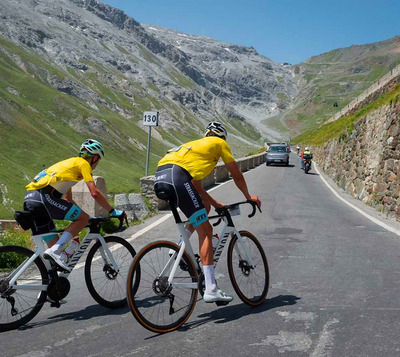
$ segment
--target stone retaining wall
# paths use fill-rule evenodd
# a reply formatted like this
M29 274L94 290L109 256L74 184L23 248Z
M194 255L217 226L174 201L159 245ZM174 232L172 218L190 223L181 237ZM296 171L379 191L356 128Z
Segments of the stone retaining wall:
M323 147L312 148L314 153L314 158L319 165L341 188L354 197L390 216L394 216L400 221L400 100L380 108L359 120L350 134L343 133L340 138L333 140Z
M74 186L72 188L73 199L76 203L82 210L88 214L93 217L102 216L108 216L108 212L104 209L93 199L89 190L84 180L80 181ZM99 190L107 197L107 192L106 183L104 178L100 176L93 176L94 182Z

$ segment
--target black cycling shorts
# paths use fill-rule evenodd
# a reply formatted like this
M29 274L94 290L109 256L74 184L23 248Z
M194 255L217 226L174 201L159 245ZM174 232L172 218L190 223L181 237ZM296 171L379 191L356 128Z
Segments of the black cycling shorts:
M24 203L24 209L33 213L33 217L32 234L34 235L47 233L52 231L56 228L52 219L63 220L68 220L73 221L77 219L81 212L81 209L76 205L61 198L62 194L50 186L47 186L39 190L27 191ZM53 238L48 238L47 241Z
M191 224L195 227L208 220L208 215L201 198L199 194L192 183L192 176L184 169L177 165L168 164L158 167L155 177L154 189L157 196L161 199L169 201L172 204L180 208L189 220Z

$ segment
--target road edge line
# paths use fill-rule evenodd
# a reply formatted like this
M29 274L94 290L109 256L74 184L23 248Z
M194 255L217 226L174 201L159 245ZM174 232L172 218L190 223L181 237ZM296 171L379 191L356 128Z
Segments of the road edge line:
M317 164L316 166L314 162L314 166L319 176L326 186L332 191L334 195L350 207L352 208L362 215L370 220L376 224L397 235L400 236L400 230L397 229L390 226L378 219L370 215L346 200L339 195L323 177L318 169Z

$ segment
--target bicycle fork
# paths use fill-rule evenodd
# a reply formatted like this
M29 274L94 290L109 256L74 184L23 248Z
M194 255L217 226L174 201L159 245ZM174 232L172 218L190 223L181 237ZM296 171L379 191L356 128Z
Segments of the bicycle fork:
M101 235L98 239L100 242L102 247L99 251L102 258L105 263L103 270L110 279L114 279L119 272L119 268L111 252L106 243L104 238Z

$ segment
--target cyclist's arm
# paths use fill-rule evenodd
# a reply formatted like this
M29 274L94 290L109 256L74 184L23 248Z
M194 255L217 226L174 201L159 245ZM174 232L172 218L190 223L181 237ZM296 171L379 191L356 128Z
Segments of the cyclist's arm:
M113 207L108 203L107 199L103 194L97 187L93 181L88 181L86 182L85 182L90 192L92 197L105 209L108 211L110 211Z
M208 193L202 186L201 180L192 180L192 182L195 188L200 195L202 199L204 205L208 213L210 210L210 205L214 207L220 207L224 205L217 201L210 195Z
M246 182L242 173L239 169L237 165L236 161L234 161L227 164L226 165L227 168L231 174L234 181L236 185L239 189L244 195L247 200L251 200L256 201L257 205L261 208L261 202L258 197L258 196L249 194Z

